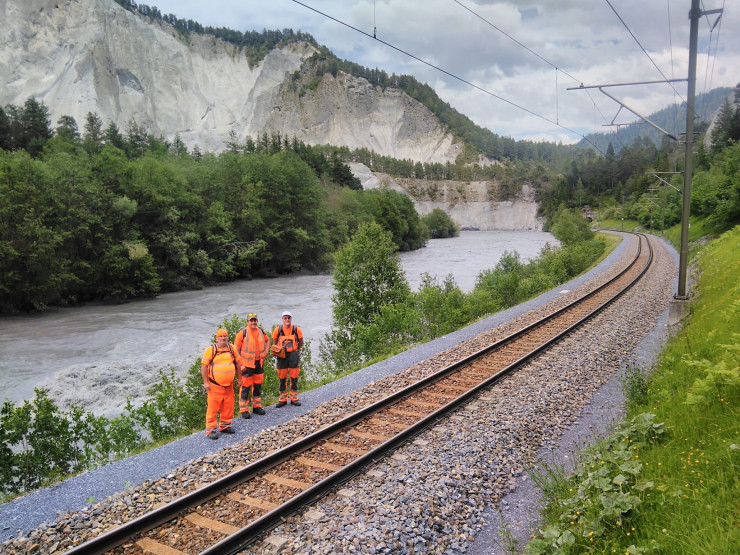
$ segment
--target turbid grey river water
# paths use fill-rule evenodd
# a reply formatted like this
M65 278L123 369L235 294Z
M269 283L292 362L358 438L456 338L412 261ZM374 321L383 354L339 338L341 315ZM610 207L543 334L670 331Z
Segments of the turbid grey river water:
M291 310L296 324L301 326L315 356L320 342L331 326L331 275L303 275L260 280L240 281L196 291L177 292L115 306L93 305L57 310L37 315L0 318L0 398L16 402L32 398L34 387L45 387L59 406L66 408L73 402L98 414L114 415L120 413L128 396L135 403L143 399L148 387L158 380L159 369L174 368L177 374L184 372L202 353L220 322L234 314L246 317L248 312L257 312L265 330L278 323L283 309ZM463 291L470 292L481 269L493 268L505 251L517 251L523 260L535 257L547 242L557 243L550 233L525 231L462 232L458 238L431 240L425 248L400 255L411 289L417 290L424 272L437 277L440 282L450 273Z

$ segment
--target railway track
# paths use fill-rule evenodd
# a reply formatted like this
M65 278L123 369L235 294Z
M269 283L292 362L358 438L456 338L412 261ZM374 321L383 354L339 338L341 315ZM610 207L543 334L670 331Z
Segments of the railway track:
M184 496L105 533L67 552L73 554L124 553L152 553L161 555L235 553L281 522L289 514L319 498L435 423L447 413L457 408L602 310L632 286L648 269L652 261L652 250L646 237L639 234L639 247L630 265L613 279L561 309L453 364L293 443Z

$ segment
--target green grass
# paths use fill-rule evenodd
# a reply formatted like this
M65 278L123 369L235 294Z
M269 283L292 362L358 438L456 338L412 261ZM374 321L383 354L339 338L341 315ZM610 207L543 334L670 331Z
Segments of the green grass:
M638 221L626 219L624 221L616 219L606 219L602 220L597 220L591 223L592 227L596 228L611 229L631 232L642 225Z
M701 272L697 292L690 301L690 313L679 332L669 341L656 368L645 378L633 371L625 380L625 391L629 399L629 412L618 432L603 443L583 452L585 463L571 479L558 472L536 477L549 501L541 534L527 546L526 553L631 553L720 554L737 553L740 542L740 362L740 256L740 226L702 248L696 262ZM649 415L653 426L663 434L649 441L633 425ZM615 453L630 455L613 464ZM604 474L596 481L598 471Z
M695 254L700 246L697 243L700 239L705 238L711 235L711 231L705 224L704 220L700 220L695 218L690 218L689 233L689 251L691 255ZM681 225L678 225L666 230L665 237L676 249L680 248Z

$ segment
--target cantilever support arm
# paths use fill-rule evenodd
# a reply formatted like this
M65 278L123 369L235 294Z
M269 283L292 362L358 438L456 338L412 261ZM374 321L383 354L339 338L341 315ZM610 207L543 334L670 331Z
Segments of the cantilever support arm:
M646 117L638 113L625 104L621 101L615 97L611 95L604 90L603 86L599 86L598 88L602 93L610 98L616 102L622 107L629 111L653 127L664 135L673 140L678 141L676 137L664 130L660 127L651 121Z

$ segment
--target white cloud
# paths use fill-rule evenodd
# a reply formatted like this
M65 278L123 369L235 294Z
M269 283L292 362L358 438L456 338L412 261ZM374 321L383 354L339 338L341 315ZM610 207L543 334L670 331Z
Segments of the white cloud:
M242 31L287 28L308 32L340 57L390 73L414 75L419 81L429 83L444 100L479 124L500 135L523 139L574 142L581 138L566 131L564 127L583 133L604 131L620 107L597 91L565 91L576 84L595 85L687 77L690 0L659 2L611 0L624 25L606 1L558 0L427 0L423 3L413 0L301 0L305 4L364 32L388 43L525 109L517 108L431 68L291 0L151 0L163 12L211 26L224 26ZM717 16L705 16L700 22L696 93L720 86L733 86L740 81L740 32L740 15L726 2L722 20L711 35L709 31ZM672 85L662 84L608 89L644 116L686 97L686 81ZM722 7L721 0L703 0L703 10ZM633 121L634 117L623 111L617 121ZM713 57L707 58L710 38ZM534 118L526 109L543 117Z

